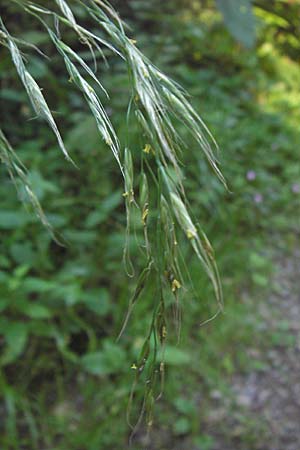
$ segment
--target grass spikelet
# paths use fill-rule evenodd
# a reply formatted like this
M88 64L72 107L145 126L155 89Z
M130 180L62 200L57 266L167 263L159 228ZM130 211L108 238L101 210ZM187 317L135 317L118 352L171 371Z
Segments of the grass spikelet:
M133 164L132 156L130 150L127 148L125 148L124 157L124 172L125 192L122 194L125 200L126 212L126 233L124 249L123 254L123 259L126 271L129 276L133 277L135 272L131 259L130 252L130 245L131 223L131 210L133 205L135 205L134 192L133 185L134 181Z
M133 163L132 156L130 151L127 147L125 150L124 159L124 168L125 184L125 188L124 197L129 200L130 205L134 200L134 196L133 183L134 179L133 170Z
M100 45L103 45L117 55L122 58L124 58L119 51L109 42L98 35L92 32L88 29L82 26L77 22L73 13L69 5L68 5L68 12L64 7L60 8L63 14L63 17L55 11L40 7L31 2L25 2L24 8L27 12L36 16L41 21L41 17L38 13L45 15L52 15L57 23L61 23L71 28L78 34L80 41L89 46L90 51L93 47L98 50L104 60L105 58ZM88 8L87 4L83 4L84 8ZM66 5L67 3L65 0L64 2Z
M53 237L54 237L53 229L46 216L41 206L39 201L32 188L28 178L26 169L18 157L6 138L2 130L0 128L0 157L1 161L5 164L7 170L18 191L18 180L19 180L25 191L32 205L33 209L38 217L42 223L50 232Z
M118 341L124 332L129 320L132 313L132 311L136 303L144 289L146 285L148 278L150 274L153 261L150 260L148 264L146 266L142 271L138 279L136 288L135 289L134 293L129 302L129 304L126 316L123 323L121 330L118 336L117 341Z
M139 119L150 137L153 137L153 132L149 129L153 129L160 146L162 162L166 157L176 168L178 164L177 157L179 150L178 144L181 140L172 123L172 115L180 120L199 144L212 168L224 185L226 185L225 180L218 167L218 163L213 150L218 148L216 142L200 117L191 105L182 89L154 66L140 51L126 35L123 27L119 27L119 22L113 23L100 8L95 5L91 12L93 16L119 47L126 59L133 86L133 97L138 99L143 111L138 113ZM115 20L116 14L110 14Z
M149 190L147 178L146 174L143 171L141 175L140 186L140 205L142 212L142 222L144 226L146 223L149 210Z
M223 300L222 289L218 272L211 246L205 234L201 231L202 239L200 238L196 228L192 221L185 205L177 193L171 192L170 194L172 206L177 220L181 228L191 242L191 244L195 252L213 285L216 298L221 310L222 308Z
M94 89L83 77L75 65L71 60L68 55L74 56L73 50L56 37L56 35L48 28L49 33L51 38L58 50L63 56L65 65L70 76L70 80L74 83L83 94L86 101L95 119L97 127L105 142L111 149L122 173L123 173L123 169L119 155L119 144L118 139L106 112L99 98ZM85 63L78 55L75 59L85 69L88 74L94 78L90 70ZM98 80L98 85L106 92Z
M176 193L172 192L171 191L170 196L172 205L174 212L179 224L189 239L195 239L197 236L197 231L192 221L185 205L178 195Z
M76 29L77 28L77 24L74 16L71 9L65 0L55 0L55 1L61 10L63 14L74 28Z
M140 204L143 209L146 206L144 205L148 205L149 199L149 190L147 178L147 177L144 171L141 175L140 186Z
M40 88L38 84L27 70L24 63L20 52L17 46L7 31L1 19L0 24L3 28L2 30L6 35L7 46L10 52L14 65L21 80L25 88L34 110L38 117L42 117L49 125L53 131L60 147L67 160L72 161L65 147L57 126Z

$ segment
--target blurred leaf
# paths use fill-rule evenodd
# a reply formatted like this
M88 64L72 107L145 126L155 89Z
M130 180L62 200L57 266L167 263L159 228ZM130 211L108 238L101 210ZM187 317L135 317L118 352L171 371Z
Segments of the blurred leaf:
M35 58L37 57L32 57L30 61L30 71L32 76L37 79L40 79L47 76L49 71L49 69L46 63L41 59Z
M94 231L84 230L80 231L76 230L65 230L64 235L66 239L72 243L74 243L89 244L94 242L97 236L96 232Z
M107 366L105 357L104 353L99 351L99 352L88 353L82 357L81 362L85 370L94 375L105 375L109 374L111 369Z
M173 402L174 404L179 413L187 415L194 414L196 409L195 406L195 405L192 401L187 398L183 397L176 397Z
M12 89L6 88L2 89L1 88L0 97L1 99L11 101L20 103L26 101L26 97L25 93L21 91L17 91Z
M109 312L110 308L110 300L108 290L104 288L102 288L98 289L90 290L89 292L85 293L83 297L83 301L87 308L99 315L102 316L106 315Z
M209 435L201 435L196 437L193 440L194 444L197 446L197 450L211 450L213 449L215 444L215 438Z
M88 216L86 220L85 224L87 228L91 228L102 223L107 220L110 212L118 206L122 202L122 198L121 191L117 189L117 191L110 195L99 205L99 209L91 212Z
M190 421L187 417L182 417L178 419L177 419L173 425L174 434L177 435L181 435L186 434L191 430L191 426Z
M67 224L68 220L69 219L61 214L50 213L52 214L47 214L47 218L50 224L55 228L63 227L63 226Z
M165 353L165 360L166 364L175 365L186 365L190 363L191 361L191 356L187 350L183 350L179 348L172 346L166 346Z
M48 38L47 34L41 31L38 31L33 29L29 31L23 31L22 34L22 39L25 41L27 41L37 46L46 42L47 42Z
M62 286L60 286L59 289L58 293L59 297L63 298L64 301L67 306L72 306L81 301L82 296L82 292L80 287L78 284L72 283L73 284L69 284Z
M2 283L7 282L7 281L9 277L7 273L3 271L0 271L0 282Z
M70 132L67 139L67 143L68 147L78 149L85 153L93 152L98 151L102 144L99 135L94 119L88 115L80 114L77 118L75 125Z
M31 170L28 175L28 179L31 187L33 191L40 201L41 200L42 200L47 192L52 193L54 194L59 192L59 190L55 183L44 179L40 172L36 170Z
M253 273L252 275L252 279L255 284L261 287L267 287L269 283L269 278L259 273Z
M25 292L33 292L44 293L49 291L55 288L57 288L57 285L53 282L41 279L42 278L28 277L24 280L23 285L24 286L22 286Z
M5 268L9 268L10 264L10 260L6 256L2 254L1 256L0 254L0 267Z
M9 300L6 298L0 297L0 312L4 311L9 304ZM1 282L1 277L0 280Z
M28 328L26 324L18 322L9 322L5 328L5 330L1 330L0 326L0 333L4 333L6 343L6 347L4 353L1 358L1 365L6 365L11 363L15 361L20 355L23 351L25 347L27 341L28 335Z
M28 303L28 304L24 313L25 314L29 317L33 319L47 319L53 316L52 312L45 306L37 303Z
M86 354L81 358L81 362L85 370L94 375L108 375L120 372L126 367L126 355L124 351L120 347L115 344L106 341L104 345L103 351L100 351Z
M257 253L251 252L249 256L250 263L254 270L255 269L266 269L266 268L270 263L270 262L266 257L261 255Z
M252 9L252 0L216 0L217 6L223 15L224 21L229 31L236 39L249 48L253 47L255 42L255 20L254 15Z
M17 243L17 242L12 244L10 248L10 252L15 262L19 264L25 264L30 265L34 264L35 260L35 254L33 250L32 244L29 242Z
M0 210L0 229L14 229L22 227L28 223L32 221L32 216L26 212L24 211L23 211L22 211Z

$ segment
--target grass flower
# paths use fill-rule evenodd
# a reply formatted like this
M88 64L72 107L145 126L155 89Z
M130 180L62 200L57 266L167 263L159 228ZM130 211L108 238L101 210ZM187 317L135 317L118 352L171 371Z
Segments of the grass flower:
M199 226L194 223L182 180L179 160L192 139L202 152L216 176L226 186L224 178L220 170L216 154L218 149L216 142L199 115L192 106L185 91L156 67L138 48L135 41L128 37L123 23L114 9L104 0L92 0L74 2L63 0L47 2L47 7L25 0L17 0L16 7L40 22L61 59L66 76L82 96L96 124L100 137L111 151L120 170L120 175L124 184L124 199L126 211L126 242L124 250L124 262L128 275L134 277L137 272L135 289L129 301L128 310L120 335L124 332L135 305L149 284L155 286L156 292L153 299L153 317L138 360L132 367L135 371L135 386L143 371L147 372L147 385L145 391L144 402L149 424L151 421L157 370L164 361L157 362L157 345L166 339L166 296L171 282L171 289L178 301L177 293L184 283L179 249L187 241L212 285L220 309L222 304L222 289L214 256L207 238ZM82 44L86 45L94 61L100 56L106 63L108 58L119 58L127 69L131 86L127 119L139 123L142 139L147 142L142 150L136 154L130 147L122 144L102 102L102 96L108 97L107 91L84 57L80 55L67 42L65 30L75 35ZM9 32L4 19L0 17L0 44L7 48L12 63L26 92L35 114L46 122L54 134L59 147L66 158L71 160L56 122L47 103L42 89L29 71L19 47L21 43ZM46 218L29 184L26 173L3 134L0 133L0 150L2 159L11 175L18 178L25 187L40 219L49 228ZM135 235L132 212L139 209L144 235L144 242L141 249L145 257L145 266L136 272L129 249L130 236ZM177 131L178 120L184 126L189 136L187 143ZM255 171L248 171L247 179L255 180ZM260 193L254 197L255 204L263 201ZM84 11L86 18L83 23L80 8ZM165 273L169 274L167 290Z

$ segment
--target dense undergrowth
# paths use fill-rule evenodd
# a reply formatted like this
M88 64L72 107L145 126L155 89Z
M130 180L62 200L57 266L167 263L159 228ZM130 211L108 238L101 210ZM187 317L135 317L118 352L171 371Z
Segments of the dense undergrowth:
M28 180L63 246L55 242L48 231L32 213L22 206L23 189L16 190L6 171L1 167L0 202L0 226L2 233L0 264L1 397L0 443L2 449L58 449L91 450L125 448L130 434L126 420L126 409L136 371L137 359L151 322L155 295L154 282L145 290L120 340L116 342L127 312L128 302L136 282L128 277L122 265L125 230L123 187L119 169L99 136L95 123L81 97L70 85L62 69L60 58L46 42L42 26L20 36L43 48L52 58L48 61L30 51L28 65L34 78L47 88L47 100L65 139L65 145L79 169L75 168L59 154L53 135L42 122L33 119L23 90L11 66L9 55L1 50L1 122L6 124L3 130L22 162L29 168ZM266 243L280 233L288 237L299 230L300 177L299 172L299 91L300 71L296 61L299 50L297 37L258 5L256 13L260 18L256 48L248 51L234 41L225 30L216 11L208 2L201 10L194 2L167 14L145 6L143 2L134 1L116 5L132 26L137 44L157 65L185 87L196 110L200 111L222 150L219 156L231 192L226 191L198 154L199 150L188 138L179 122L175 125L189 144L182 154L181 179L187 191L195 224L199 220L214 244L224 288L225 313L205 325L199 326L217 312L212 290L205 276L199 273L199 264L188 245L183 245L182 254L193 280L184 287L179 314L171 294L166 301L169 319L165 359L164 396L157 402L153 420L156 435L168 431L177 440L189 435L190 446L201 449L212 449L213 437L204 435L201 426L205 416L205 399L200 402L197 394L213 389L227 390L227 379L236 370L246 370L255 363L247 358L246 348L258 337L261 324L249 318L249 311L255 309L255 300L267 290L270 265ZM98 67L102 82L111 95L105 109L121 139L132 149L133 156L143 154L143 158L153 158L134 121L124 122L130 86L122 62L114 58L109 69ZM145 386L140 382L132 407L133 418L138 416ZM133 238L130 244L132 258L142 268L143 257ZM92 58L83 45L78 50L93 64ZM11 30L17 32L15 13L11 12ZM133 443L139 450L142 444L137 436ZM140 222L133 211L133 222Z

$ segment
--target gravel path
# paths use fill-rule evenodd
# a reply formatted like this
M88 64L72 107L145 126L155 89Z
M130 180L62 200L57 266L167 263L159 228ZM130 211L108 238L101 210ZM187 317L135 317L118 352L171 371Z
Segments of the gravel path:
M208 422L208 427L215 438L215 443L210 450L300 450L300 250L296 250L291 257L280 257L276 274L272 282L272 292L267 301L261 303L260 312L268 332L274 333L274 346L264 353L259 349L250 349L249 356L261 363L261 368L246 375L238 374L233 376L231 383L233 394L230 408L220 400L216 409L212 411L212 418L217 417L213 424Z
M149 441L141 439L142 449L153 450L300 450L300 247L292 255L283 256L281 251L274 258L276 270L270 282L270 290L265 299L257 303L258 307L257 317L262 326L258 331L260 342L255 341L254 347L247 350L247 355L255 361L254 369L247 373L235 373L229 381L231 392L225 395L216 390L211 392L205 406L208 413L201 425L202 432L209 437L208 442L195 446L190 440L190 436L180 439L160 430L152 435ZM271 346L268 344L271 336Z

